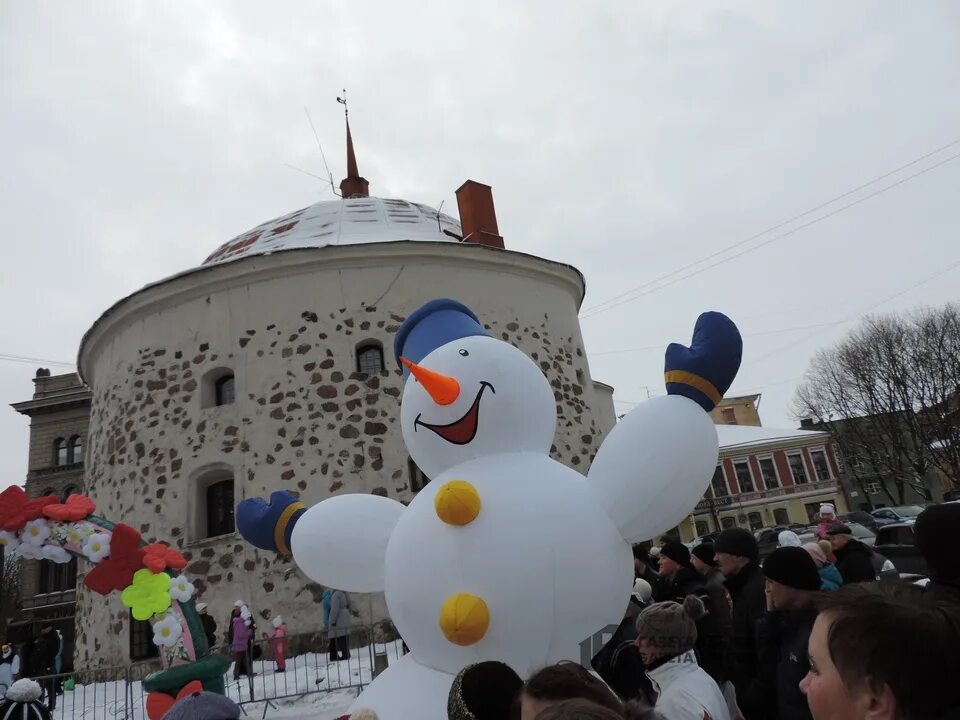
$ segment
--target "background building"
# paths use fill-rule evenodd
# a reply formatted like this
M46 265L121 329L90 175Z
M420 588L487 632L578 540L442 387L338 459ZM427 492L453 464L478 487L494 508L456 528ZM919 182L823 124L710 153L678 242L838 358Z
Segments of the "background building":
M407 502L429 481L407 455L397 422L403 378L392 357L392 337L407 313L435 297L454 297L472 308L495 336L517 345L541 367L554 391L559 419L552 456L585 473L603 436L615 423L611 388L592 380L577 318L584 291L583 276L571 266L505 249L496 223L491 188L469 181L457 191L461 223L426 206L402 200L370 197L348 144L348 178L341 183L342 199L320 202L261 225L214 250L202 265L145 287L107 310L86 334L79 352L80 374L92 392L86 486L103 515L139 529L147 540L169 539L190 559L187 571L221 626L236 599L244 599L261 620L281 612L293 633L320 629L319 587L302 575L293 563L247 545L234 530L233 509L239 500L281 489L296 490L308 506L337 493L375 493ZM137 629L120 603L107 603L79 586L77 660L87 666L125 663L139 644L128 640ZM381 596L355 597L354 608L364 621L385 615Z
M726 397L709 413L715 424L722 425L762 426L758 411L761 397L760 393L742 396Z
M25 488L29 496L55 495L64 500L71 493L82 492L84 488L84 456L89 421L91 394L76 373L52 376L49 371L40 369L34 379L35 391L31 400L13 405L14 409L30 418L29 462ZM35 636L42 624L51 623L63 635L65 668L70 669L73 654L77 576L77 560L62 565L46 560L21 560L19 605L9 624L8 637L13 643L20 644Z
M848 510L840 480L841 473L829 434L825 432L728 425L717 425L720 447L720 459L709 489L693 514L680 527L681 538L687 541L716 530L739 526L753 530L781 525L811 523L823 502L833 503L841 514Z

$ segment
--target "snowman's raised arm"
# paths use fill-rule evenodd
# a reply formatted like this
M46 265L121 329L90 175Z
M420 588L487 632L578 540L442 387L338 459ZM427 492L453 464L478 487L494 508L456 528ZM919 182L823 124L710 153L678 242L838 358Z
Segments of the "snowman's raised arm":
M384 590L384 561L390 537L405 508L401 503L376 495L350 494L331 497L308 509L288 491L272 493L270 503L260 498L246 499L237 506L237 530L249 542L259 548L293 556L301 570L314 581L333 588L354 592L374 592Z
M736 376L742 356L742 340L736 324L719 312L706 312L698 318L690 347L672 343L667 349L665 359L665 383L668 394L641 404L622 419L605 438L588 474L588 479L597 491L605 508L626 540L633 542L649 540L674 527L691 512L707 490L718 459L718 442L715 427L708 413L718 404Z

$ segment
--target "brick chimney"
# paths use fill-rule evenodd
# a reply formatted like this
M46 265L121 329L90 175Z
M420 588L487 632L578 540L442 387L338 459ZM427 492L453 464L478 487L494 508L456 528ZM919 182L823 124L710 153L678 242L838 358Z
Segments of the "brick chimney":
M469 242L504 249L504 243L498 229L491 187L468 179L456 192L464 242Z

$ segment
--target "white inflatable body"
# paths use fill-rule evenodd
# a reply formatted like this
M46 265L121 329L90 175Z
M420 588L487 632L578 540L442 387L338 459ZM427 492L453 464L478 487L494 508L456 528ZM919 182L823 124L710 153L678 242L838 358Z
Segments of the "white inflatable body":
M606 437L587 478L548 457L557 422L554 395L538 366L513 346L483 334L448 340L412 363L401 405L402 431L412 458L432 480L408 506L369 494L329 498L304 513L293 530L291 545L295 561L314 581L349 591L384 590L391 618L411 650L360 694L351 709L372 708L382 720L444 720L448 693L456 672L479 660L503 660L524 677L542 666L565 659L580 661L580 644L608 625L620 623L633 585L632 541L650 539L678 524L705 493L718 458L717 435L708 415L696 402L678 395L659 397L635 409ZM448 599L464 595L482 600L489 618L468 642L454 642L439 621ZM480 509L462 524L442 518L435 499L451 481L464 481ZM350 527L365 528L354 555L341 532Z

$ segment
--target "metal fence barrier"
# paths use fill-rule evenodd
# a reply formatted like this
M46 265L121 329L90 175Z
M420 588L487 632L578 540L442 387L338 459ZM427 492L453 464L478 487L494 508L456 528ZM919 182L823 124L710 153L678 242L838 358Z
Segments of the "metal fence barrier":
M306 702L313 708L333 707L347 703L388 666L407 652L403 641L394 635L385 636L379 626L354 628L346 642L332 656L329 641L324 632L287 636L280 648L274 639L260 639L250 644L243 658L243 666L231 665L224 677L227 696L242 706L247 715L264 718L271 712ZM34 678L44 690L43 699L55 720L147 720L145 691L141 680L160 667L156 661L121 667L102 667ZM233 655L225 646L215 651ZM281 657L277 649L286 649ZM345 644L347 652L341 652Z

